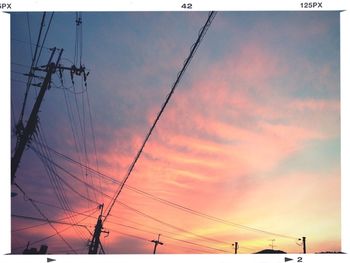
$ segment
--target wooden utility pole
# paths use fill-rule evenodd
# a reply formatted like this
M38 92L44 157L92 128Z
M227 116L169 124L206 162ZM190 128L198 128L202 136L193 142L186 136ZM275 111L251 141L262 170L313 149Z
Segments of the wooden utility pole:
M160 233L158 236L158 240L154 240L150 241L155 243L154 246L153 254L156 254L156 249L158 245L158 244L163 245L163 244L160 240L159 242L160 237Z
M63 50L62 48L60 52L56 63L52 62L54 56L57 49L53 48L48 62L44 70L42 70L46 72L46 75L42 84L38 95L34 105L27 123L24 128L19 128L18 133L17 141L14 155L11 159L11 184L13 184L15 177L16 172L20 162L22 156L27 144L30 140L36 128L38 120L38 113L43 99L47 89L50 85L51 79L52 74L55 73L57 67L61 58ZM23 127L23 123L19 123L18 127Z

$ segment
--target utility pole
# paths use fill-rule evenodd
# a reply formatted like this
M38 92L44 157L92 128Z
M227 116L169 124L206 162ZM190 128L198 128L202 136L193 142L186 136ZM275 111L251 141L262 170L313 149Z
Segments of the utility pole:
M11 184L14 184L15 175L19 165L22 156L25 149L27 145L30 141L34 133L37 126L38 120L38 113L45 94L50 87L51 79L52 75L58 71L62 85L63 83L63 71L69 71L72 83L74 86L74 81L73 76L75 75L83 77L86 87L86 79L89 74L83 66L77 67L74 64L70 67L66 67L60 64L59 65L63 51L61 48L56 62L52 62L55 54L58 49L56 48L51 49L51 55L48 62L46 66L32 68L32 71L42 71L46 72L46 76L45 76L42 84L38 84L37 86L40 86L40 90L35 102L25 128L21 120L16 126L17 141L16 144L15 152L11 160Z
M238 243L239 242L235 242L235 243L231 245L234 247L235 254L237 254L238 248L239 248Z
M274 250L274 243L275 239L272 239L268 241L271 241L271 245L269 246L273 249L271 250Z
M302 237L303 251L304 254L306 254L306 237Z
M154 246L153 254L156 254L156 249L158 245L158 244L163 245L163 244L160 240L159 242L160 237L160 233L158 236L158 240L154 240L150 241L155 243Z
M103 229L102 215L103 213L103 204L101 204L100 207L101 211L99 217L98 217L94 232L92 239L89 245L89 249L88 253L91 254L97 254L99 246L100 246L100 236Z
M52 74L55 73L57 67L62 55L63 50L62 48L60 52L56 63L52 62L54 56L57 49L53 48L48 62L43 71L45 71L46 75L42 84L38 95L34 105L27 123L24 128L22 122L17 125L18 130L18 134L16 146L14 155L11 160L11 184L13 184L15 177L15 175L25 148L27 144L30 140L36 128L38 120L38 113L43 99L47 89L49 88Z

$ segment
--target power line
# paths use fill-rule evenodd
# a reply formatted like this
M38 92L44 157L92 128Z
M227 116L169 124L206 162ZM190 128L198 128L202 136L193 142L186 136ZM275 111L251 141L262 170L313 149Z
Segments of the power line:
M173 225L165 222L161 220L155 218L140 211L125 204L121 202L118 203L120 204L128 209L158 222L169 227L176 229L179 231L188 233L193 236L195 236L199 238L204 239L208 241L220 243L224 243L229 244L228 242L223 242L216 239L210 238L196 234L186 230ZM112 197L105 194L103 194L111 199ZM89 185L89 187L93 188L94 189L93 187ZM61 169L65 169L63 168L59 166ZM66 172L70 174L67 170ZM32 145L31 148L33 148ZM55 165L57 165L56 163Z
M45 43L53 18L54 12L52 12L47 29L46 30L43 40L41 45L40 45L39 45L41 38L41 36L44 25L45 20L46 12L44 12L42 18L36 47L34 54L32 58L32 62L30 68L28 76L27 84L21 111L20 114L18 126L22 123L28 95L29 89L31 85L31 81L32 82L35 69L33 68L37 67L42 51L44 43ZM39 54L37 55L38 50L39 46L40 46Z
M13 62L10 63L17 66L25 67L27 67L25 68L31 67L31 66L19 63Z
M131 220L127 218L127 219L115 216L112 213L110 216L117 219L121 219L124 221L122 222L127 221L129 223L133 223L133 224L147 228L152 230L153 231L155 230L156 232L149 231L153 234L159 233L159 232L163 233L167 233L171 235L179 235L179 233L176 233L169 231L156 227L147 225ZM120 223L119 223L109 220L108 222L109 224L120 225L125 225Z
M171 228L178 230L178 231L187 233L198 238L212 242L223 243L221 244L227 243L225 244L229 244L231 243L221 241L216 239L206 237L189 231L179 227L173 225L153 217L147 214L129 206L124 203L120 201L118 201L119 204L128 209L138 214L148 218L164 225Z
M213 242L222 243L226 243L215 239L205 237L191 232L184 229L178 227L165 222L150 216L138 210L126 205L127 204L122 203L119 201L120 204L133 211L137 212L137 213L152 219L162 224L167 226L178 230L179 231L188 233L192 235L200 238L203 239ZM31 148L33 148L32 146ZM110 198L112 198L111 196ZM170 236L169 238L171 238ZM177 240L179 240L178 238ZM225 252L227 252L226 250Z
M137 188L125 184L125 188L162 203L168 205L172 207L203 218L230 226L243 229L248 231L252 231L257 233L266 234L278 237L289 239L297 240L298 238L292 236L281 234L260 229L236 223L206 214L204 213L164 199L153 195ZM113 178L90 167L86 167L85 165L80 163L76 161L70 157L61 153L46 145L45 145L48 149L57 155L71 162L81 166L85 167L96 174L107 180L116 184L120 184L120 181ZM110 196L104 193L104 196L111 198Z
M25 230L34 228L42 226L47 224L46 220L45 223L38 224L26 227L15 229L11 230L12 234L14 232L24 231ZM84 214L84 213L89 212L91 212L91 210L95 210L98 208L96 207L97 208L87 210L87 211L81 213L79 212L74 212L77 214L73 216L75 217L81 215L88 217L96 218L96 217L89 215ZM57 219L57 221L60 221L65 220L71 218L68 216L66 217ZM41 203L40 202L33 200L34 202L39 203ZM61 209L63 209L60 207L56 207Z
M11 70L11 74L12 73L18 74L24 76L26 73L13 70Z
M61 236L61 233L64 232L74 226L71 225L67 227L62 229L54 234L50 235L40 239L30 243L33 245L36 244L40 242L44 241L56 236L56 235ZM87 217L88 219L88 216L86 216L86 217L78 221L78 223L79 223L83 222ZM20 247L15 248L12 250L15 250L20 249L25 247L26 246L22 246ZM71 252L72 251L76 254L77 250L72 250L71 248ZM89 215L91 215L96 212L94 211Z
M144 148L154 129L166 107L168 103L183 75L200 43L208 29L216 14L215 11L210 12L207 20L204 26L203 26L197 39L193 46L191 48L190 53L185 62L181 70L178 74L176 80L173 85L170 92L167 96L165 101L146 136L144 141L129 168L128 172L121 183L120 186L115 195L112 202L110 204L107 212L105 217L103 221L104 222L106 221L115 203L125 184L133 170Z
M162 235L163 237L177 241L182 242L193 245L202 247L221 252L230 253L232 252L225 250L211 247L206 245L200 244L186 240L184 240L172 237L166 235Z
M83 225L75 223L71 223L55 220L50 220L48 221L52 224L61 224L65 225L76 226L85 228L90 232L88 233L93 234L89 230L86 225ZM38 221L43 221L48 223L49 222L45 219L34 217L22 215L15 214L11 214L11 217L15 217L18 218L31 220Z
M182 232L186 232L192 234L190 235L198 236L201 238L203 238L203 237L180 228L169 224L162 221L154 218L144 213L129 206L127 207L132 210L137 212L142 215L157 221L169 227L175 228L176 229ZM217 240L209 239L210 241L218 242L221 243L225 243ZM108 194L102 193L105 195L103 196L107 196L110 200L112 197L107 195ZM77 178L74 179L78 179L81 182L86 184L86 183L82 181ZM65 172L67 172L71 175L75 177L75 176L71 174L67 171ZM61 169L65 169L63 168L58 165L59 168L60 167ZM204 237L204 239L208 239L209 238ZM54 165L57 165L57 164L54 163ZM93 187L91 186L89 185L89 187ZM250 250L252 249L246 248ZM32 145L31 148L33 148ZM96 189L97 191L99 190L97 189ZM126 205L124 204L123 204L124 206ZM119 203L121 203L120 201Z
M110 229L117 233L130 237L142 240L147 242L151 241L145 238L140 237L135 235L125 233L118 230L112 229Z
M42 161L49 177L51 185L54 189L57 198L66 215L67 215L72 223L76 223L72 214L68 210L72 210L64 189L62 182L69 188L72 190L76 190L70 186L65 180L59 176L54 166L51 164L52 158L49 152L41 146L41 159L39 155L39 157ZM81 232L81 229L74 227L74 230L82 240L85 240L84 236L86 233ZM38 139L41 141L45 141L45 137L41 130L40 126L38 125Z
M62 208L65 208L64 212L65 212L67 216L70 216L70 220L72 223L76 223L69 210L71 210L71 207L62 184L63 183L70 189L73 191L76 189L72 188L69 184L67 184L65 180L59 176L54 166L52 166L51 162L47 162L46 160L52 160L53 159L50 152L46 149L42 147L41 148L41 152L42 156L47 158L46 159L42 159L43 164L44 164L52 186L54 188L56 196L57 197L60 204L61 204ZM38 139L46 144L46 139L40 125L38 125L37 139ZM83 235L84 235L79 228L74 228L74 229L81 239L84 240Z
M88 90L86 93L88 109L89 115L90 125L93 142L93 147L95 156L96 166L96 170L99 171L99 167L98 156L96 147L96 143L94 127L93 122L91 110L90 99L89 100L89 95ZM102 190L101 178L99 176L99 185L101 192ZM102 195L101 197L103 198ZM104 204L104 201L103 202Z
M72 82L73 92L69 89L65 88L62 76L60 76L61 80L61 86L64 90L64 96L66 104L67 112L76 150L80 161L84 161L89 166L89 160L87 150L86 127L85 121L86 117L85 108L85 98L84 94L87 90L85 81L85 88L83 87L83 83L81 83L82 88L82 92L77 92L73 79L72 78ZM76 32L75 49L74 62L70 61L73 68L78 63L76 57L78 52L80 52L80 68L82 68L82 44L76 44L78 43L82 43L82 33L76 33L78 32L82 32L81 25L82 22L80 14L76 14ZM75 107L72 107L70 100L66 93L66 90L74 94L74 102ZM85 175L87 182L90 178L92 184L95 184L91 177L89 178L87 170L85 168L85 172L81 167L81 174ZM81 94L82 115L79 109L78 103L78 99L77 95ZM78 120L78 127L76 130L75 121L75 117L76 113ZM90 195L89 188L86 187L86 193L89 199L91 198ZM97 201L96 191L93 190L93 193L96 203ZM80 50L81 51L77 50L80 46ZM86 77L84 71L84 78ZM91 111L90 107L88 111ZM94 134L93 137L94 140ZM83 152L83 154L80 153Z
M92 186L91 186L85 182L75 176L62 167L58 165L39 152L36 148L30 145L29 148L31 148L34 152L38 154L40 158L46 160L44 161L48 161L66 172L67 173L74 177L76 179L82 182L87 186L92 188ZM56 173L54 173L57 178L61 181L72 191L84 199L91 202L96 204L99 205L99 203L82 194L72 187L69 183Z
M176 238L165 235L162 234L162 237L176 241L188 244L205 248L212 250L218 251L221 252L230 253L232 252L228 251L211 247L206 245L204 245L189 241ZM130 234L111 228L108 228L114 232L130 237L142 240L148 242L151 240L145 238ZM144 230L138 229L139 231L143 231L144 233ZM203 252L206 253L210 253L208 252ZM171 245L173 244L168 244ZM190 249L192 248L187 248ZM147 230L146 232L148 232Z
M88 216L84 213L86 213L92 210L98 209L99 206L98 206L94 208L92 208L82 212L79 212L74 210L63 208L62 207L47 203L42 201L35 200L31 199L35 202L39 204L45 205L50 207L57 208L59 209L68 211L75 214L79 215ZM96 219L98 217L91 217Z
M82 159L80 148L81 147L79 141L79 135L75 128L75 124L74 126L75 121L71 103L69 97L66 92L66 90L63 91L67 112L68 118L70 126L70 128L72 132L75 149L78 155L79 160L81 163ZM83 167L81 167L81 173L82 177L84 173L83 171ZM62 84L63 86L63 81Z
M152 231L148 230L141 229L133 225L126 225L122 223L119 223L109 220L108 223L111 224L117 225L133 229L146 232L152 234L162 233L162 236L164 236L164 233L171 234L169 235L175 236L179 236L179 233L170 232L160 228L154 227L147 225L134 221L133 221L128 218L127 219L113 215L112 213L110 216L117 219L122 219L120 220L126 221L130 224L130 223L135 224L142 227L149 229L153 229ZM250 248L241 246L242 249L250 250L251 251L255 251L255 249ZM189 236L183 236L185 238ZM155 231L157 232L152 232Z
M200 235L194 233L170 224L163 221L155 218L144 213L121 202L119 202L120 204L129 209L142 215L158 222L162 224L175 229L179 231L184 232L196 237L212 242L223 243L230 244L227 242L223 242L216 239L210 238ZM112 197L105 194L103 194L111 199ZM59 167L63 169L65 168ZM92 186L89 187L93 188ZM31 148L33 148L32 146Z
M186 247L178 245L175 245L171 243L169 243L171 244L167 243L163 245L166 247L169 247L167 246L178 248L189 250L195 251L196 252L200 252L205 254L209 254L213 252L211 252L207 251L196 248Z
M30 44L28 45L33 46L37 47L35 46L42 47L44 49L49 50L50 48L46 46L40 45L36 45L38 44L32 43L30 40L29 42L24 40L19 39L11 37L11 41L14 41L25 44ZM32 56L33 58L33 53ZM28 65L27 67L29 67Z
M30 45L29 45L31 53L31 57L33 58L34 57L33 52L32 46L31 43L32 42L31 35L31 29L29 19L29 14L27 11L26 15L27 25L28 26L29 40Z
M182 239L176 238L163 234L162 233L162 237L167 237L165 238L171 239L176 241L185 243L197 246L199 246L222 252L226 252L231 253L228 251L219 249L208 246L201 244L200 244ZM157 233L139 228L133 226L122 224L115 223L118 225L132 229L143 232L156 235ZM111 228L107 228L109 229L117 232L119 232L112 228ZM151 240L146 240L149 241ZM204 252L207 253L209 252ZM169 244L168 242L167 244Z
M29 145L29 149L30 148L42 158L49 162L63 171L75 179L83 184L87 187L93 190L100 191L89 184L68 171L68 170L59 165L53 161L44 156L40 153L39 153L37 149L31 145ZM60 176L56 173L57 178L58 178L70 189L75 193L77 194L86 200L94 203L98 205L100 205L98 202L93 200L88 197L85 196L76 190L66 181ZM100 192L111 199L112 197L102 192Z
M63 237L60 233L54 226L41 210L25 192L18 184L19 183L14 183L14 184L30 202L33 206L39 213L48 223L50 226L62 240L76 255L76 252L72 247Z
M42 30L43 30L46 13L45 11L42 16L40 28L37 40L37 44L36 47L35 52L32 58L32 62L30 68L29 73L26 90L22 107L19 120L20 120L21 123L23 118L26 102L27 98L30 85L31 85L32 78L31 76L34 70L33 67L36 66L36 57L39 45L41 38Z

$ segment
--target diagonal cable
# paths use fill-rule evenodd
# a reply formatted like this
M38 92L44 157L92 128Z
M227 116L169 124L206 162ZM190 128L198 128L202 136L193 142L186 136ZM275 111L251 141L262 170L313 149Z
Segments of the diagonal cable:
M132 172L143 150L153 131L161 116L170 100L170 99L174 92L184 73L199 46L200 43L212 22L217 12L211 11L204 26L203 26L195 43L191 48L189 56L187 57L181 70L178 74L176 80L173 85L170 92L167 96L165 101L161 108L145 138L145 139L136 155L136 156L131 164L127 173L120 185L112 201L109 205L109 207L105 217L104 218L103 222L105 222L109 215L115 203L123 188L125 184Z

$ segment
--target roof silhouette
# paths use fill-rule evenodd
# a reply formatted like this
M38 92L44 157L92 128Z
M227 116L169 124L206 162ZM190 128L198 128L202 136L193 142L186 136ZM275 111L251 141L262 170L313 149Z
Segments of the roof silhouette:
M268 249L264 249L264 250L254 253L255 254L287 254L286 252L279 250Z

